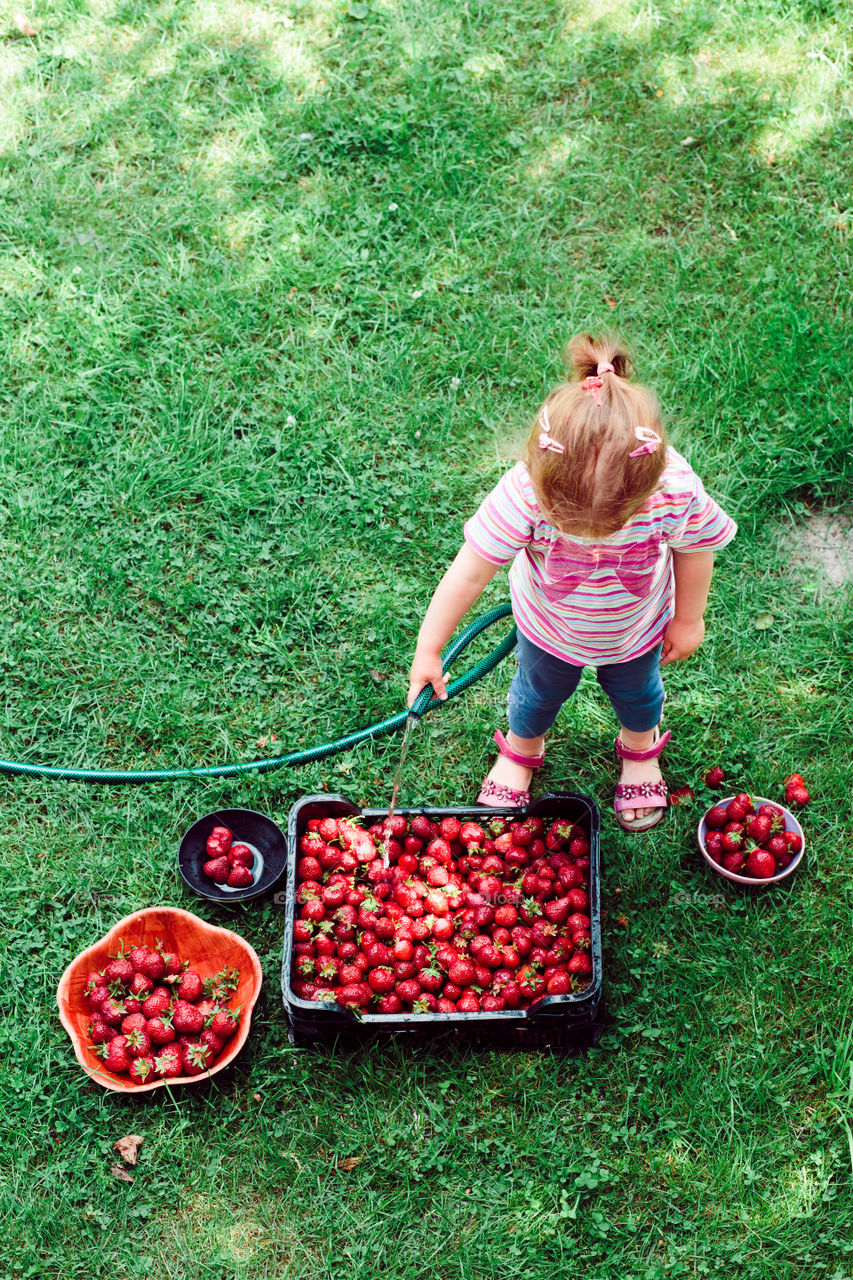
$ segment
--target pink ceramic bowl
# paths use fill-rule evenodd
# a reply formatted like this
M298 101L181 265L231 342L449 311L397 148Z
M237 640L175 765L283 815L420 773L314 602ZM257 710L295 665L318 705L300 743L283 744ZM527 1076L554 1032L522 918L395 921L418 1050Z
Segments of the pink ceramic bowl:
M131 1094L137 1094L161 1087L197 1083L214 1075L232 1062L245 1043L249 1033L252 1011L260 992L262 981L261 964L253 948L233 931L211 925L187 911L170 907L155 907L137 912L119 921L106 936L83 952L66 967L59 984L57 998L61 1021L71 1039L78 1062L92 1079L106 1088ZM154 945L158 942L176 953L204 978L212 976L228 965L240 972L239 984L230 1001L230 1007L242 1009L238 1030L212 1067L200 1075L153 1080L142 1085L135 1084L128 1075L112 1073L102 1065L86 1032L92 1014L82 994L89 971L103 969L112 954L135 945Z
M756 809L764 804L772 804L782 812L785 822L785 829L797 832L802 840L802 848L792 859L788 866L771 878L761 879L729 871L716 862L705 849L706 820L707 810L698 827L698 840L700 851L708 864L714 872L734 883L754 887L769 887L789 876L799 865L805 853L805 837L801 825L791 812L778 802L753 795L752 799ZM717 805L726 806L735 796L730 796L716 801Z

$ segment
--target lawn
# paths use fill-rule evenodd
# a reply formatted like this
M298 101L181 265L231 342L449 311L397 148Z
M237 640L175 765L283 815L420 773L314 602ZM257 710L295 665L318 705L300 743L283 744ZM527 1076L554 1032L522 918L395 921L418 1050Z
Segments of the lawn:
M694 784L717 761L747 790L773 797L794 768L810 783L806 862L790 884L754 898L713 880L694 846L700 799L642 838L625 836L608 815L614 780L611 711L586 681L554 733L543 784L592 794L601 807L607 1024L600 1046L581 1057L384 1048L324 1054L290 1049L278 994L283 909L271 900L225 912L188 896L176 875L176 844L193 819L218 806L253 806L283 820L297 796L326 788L374 806L387 799L399 738L265 777L114 788L0 777L3 1071L1 1272L11 1280L113 1276L128 1280L494 1280L853 1276L850 751L853 640L851 599L790 559L802 522L849 499L853 452L849 361L852 109L848 6L840 0L652 0L275 0L34 0L23 17L0 16L0 344L4 359L0 440L0 757L51 764L151 769L244 760L313 745L399 711L420 616L471 511L511 460L543 395L562 375L561 349L573 331L613 326L633 344L641 377L657 389L672 436L741 527L718 560L703 649L667 674L670 784ZM87 1084L56 1016L54 989L66 962L130 910L157 903L179 904L242 933L262 956L266 983L247 1048L211 1085L128 1101ZM476 795L512 670L512 658L414 735L401 802L451 804ZM113 1177L113 1142L131 1131L145 1136L132 1184ZM508 596L500 574L481 607Z

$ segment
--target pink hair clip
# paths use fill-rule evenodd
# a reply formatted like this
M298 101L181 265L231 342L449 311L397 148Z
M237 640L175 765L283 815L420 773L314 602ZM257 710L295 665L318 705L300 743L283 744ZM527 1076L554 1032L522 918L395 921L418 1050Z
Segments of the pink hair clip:
M602 397L601 393L604 385L602 378L597 376L591 376L584 379L580 384L582 389L590 393L596 405L599 406L602 404Z
M564 446L555 440L550 436L551 426L547 410L547 406L543 406L539 419L539 424L542 428L539 437L538 443L540 449L553 451L562 455L565 451Z
M635 430L635 435L637 439L643 442L640 447L632 451L628 456L632 458L649 454L655 453L662 442L661 437L651 429L643 427L638 425Z

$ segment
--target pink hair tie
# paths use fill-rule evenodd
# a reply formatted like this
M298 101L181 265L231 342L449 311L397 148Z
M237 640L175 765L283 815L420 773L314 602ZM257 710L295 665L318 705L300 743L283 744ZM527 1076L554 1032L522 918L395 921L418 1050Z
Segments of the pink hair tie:
M551 426L547 410L547 406L543 406L539 419L539 424L542 428L539 437L538 443L540 449L553 451L562 455L565 451L564 446L550 436Z
M581 389L590 393L596 405L599 406L602 404L602 397L601 393L604 385L601 377L591 376L586 378L580 383Z
M661 437L651 429L643 427L638 425L635 430L635 435L637 439L643 442L640 447L632 451L628 456L632 458L655 453L662 442Z
M596 373L600 376L607 372L616 372L614 367L610 362L598 362Z

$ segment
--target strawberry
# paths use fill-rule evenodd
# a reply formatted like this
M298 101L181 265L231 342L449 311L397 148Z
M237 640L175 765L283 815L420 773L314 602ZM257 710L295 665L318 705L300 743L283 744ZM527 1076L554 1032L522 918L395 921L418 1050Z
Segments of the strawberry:
M717 805L709 809L705 816L705 824L708 829L722 829L728 820L727 810L725 806Z
M152 1043L156 1045L165 1045L174 1041L176 1033L169 1019L164 1016L157 1015L146 1022L145 1031Z
M770 836L771 832L771 821L769 817L765 815L757 814L749 818L746 825L747 834L755 841L760 844Z
M714 789L720 788L724 780L725 776L723 769L718 765L710 767L703 775L703 779L707 786Z
M183 999L176 999L172 1014L172 1022L175 1032L196 1035L202 1030L204 1023L204 1017L194 1005Z
M782 856L788 852L788 843L783 835L776 835L767 840L764 847L766 851L774 857Z
M462 824L458 818L452 816L448 816L440 820L440 827L441 837L445 840L451 842L458 839L461 831Z
M119 1027L122 1021L127 1015L127 1009L125 1003L110 997L101 1004L100 1011L101 1015L105 1022L110 1026Z
M227 883L229 887L238 888L247 888L254 884L254 876L249 868L241 865L236 865L230 872Z
M220 1008L215 1011L210 1019L208 1026L219 1039L226 1040L234 1034L239 1024L239 1010L233 1011L226 1008Z
M803 842L802 838L798 832L791 830L782 832L782 837L786 842L789 851L793 856L801 851Z
M184 1074L191 1076L200 1075L209 1068L213 1061L213 1055L209 1046L199 1040L191 1040L183 1045Z
M773 835L783 833L785 828L785 823L783 811L775 805L768 803L760 806L757 812L758 816L768 818L770 825L770 834Z
M227 858L232 867L240 865L251 868L254 862L254 855L251 849L244 844L234 844L228 851Z
M211 859L205 862L202 867L205 876L217 883L223 884L227 883L231 869L231 865L227 857L223 855L217 858Z
M166 969L164 957L156 950L149 948L145 948L146 953L140 964L139 972L143 973L147 977L154 983L158 982L162 979Z
M512 981L505 984L501 993L503 997L506 1009L518 1009L521 1005L523 999L518 982Z
M154 985L151 979L141 972L135 972L128 989L129 994L143 1000L153 991Z
M130 983L134 975L135 971L130 959L119 956L112 959L107 965L104 972L105 981L109 985L115 982L119 982L125 985Z
M165 986L157 986L143 1003L141 1012L146 1019L157 1017L170 1007L172 998L171 994Z
M559 995L570 994L572 990L572 981L568 973L564 971L557 971L548 978L546 988L548 995Z
M99 1056L108 1070L118 1073L127 1071L131 1063L127 1053L126 1037L117 1035L107 1043L102 1043L97 1050Z
M794 786L786 788L785 795L786 801L795 808L804 808L808 803L810 798L808 790L803 786Z
M115 1028L106 1023L100 1015L95 1014L92 1018L87 1028L87 1033L94 1044L99 1045L99 1044L108 1043L118 1034Z
M784 780L783 785L786 789L790 787L805 787L806 785L802 776L797 773L792 773L789 777Z
M373 989L366 983L356 983L335 989L334 996L336 1002L346 1007L360 1009L368 1006L373 995Z
M725 808L726 817L728 821L732 821L743 822L747 816L748 808L739 797L734 797Z
M552 924L559 925L564 923L570 914L571 906L568 896L562 898L552 899L544 903L543 910L545 916Z
M111 998L110 993L110 989L105 985L100 985L89 990L86 996L86 1000L89 1008L93 1011L97 1011L101 1009L104 1003Z
M407 1004L412 1004L421 996L421 988L419 983L413 978L409 978L397 983L396 992L401 1000Z
M176 991L176 995L178 999L193 1003L201 997L203 989L203 983L199 974L193 970L186 970L182 976Z
M146 1027L146 1018L141 1012L126 1015L121 1022L121 1028L122 1034L127 1035L136 1030L144 1031Z
M394 992L389 992L380 998L377 1005L377 1012L382 1014L389 1015L397 1014L403 1011L404 1006L399 996Z
M298 860L296 869L298 880L301 881L307 879L319 880L322 874L322 868L318 858L311 856L304 856Z
M366 977L373 992L380 995L384 995L394 990L396 980L393 970L388 965L370 969Z
M151 1055L147 1054L131 1058L129 1068L129 1073L134 1083L141 1085L145 1083L156 1074L156 1068L154 1059Z
M449 966L448 971L448 978L450 982L459 987L466 987L472 985L475 979L475 966L470 960L464 957L460 957Z
M218 826L213 828L206 842L206 850L211 857L221 856L227 852L231 845L233 840L233 836L229 829L222 826Z
M733 872L740 873L744 866L746 860L743 853L731 851L723 853L722 865L725 869Z
M126 1047L129 1056L143 1056L149 1053L151 1046L151 1040L146 1030L135 1028L126 1033Z
M178 1045L173 1044L166 1047L153 1059L156 1072L162 1078L166 1079L178 1077L184 1074L184 1068L183 1055L181 1049Z
M669 795L670 802L677 805L691 803L695 798L695 792L688 786L684 785L670 790Z
M743 831L737 830L723 832L721 842L721 846L724 852L729 853L739 852L743 848L744 836Z
M757 848L752 850L746 860L745 873L750 876L761 879L768 879L776 874L776 864L773 855L764 849Z
M466 992L457 1003L457 1011L463 1013L472 1013L479 1012L481 1008L480 1002L474 994L470 992Z
M486 838L484 830L479 824L472 821L465 821L461 826L458 838L461 844L467 848L482 845Z
M127 956L127 958L132 965L135 972L142 972L143 965L150 948L143 946L131 948Z
M209 1028L204 1028L199 1036L199 1042L208 1046L211 1051L214 1060L219 1056L223 1048L223 1041Z
M181 962L177 954L171 952L161 951L164 966L163 981L168 982L176 980L178 976L187 965Z

